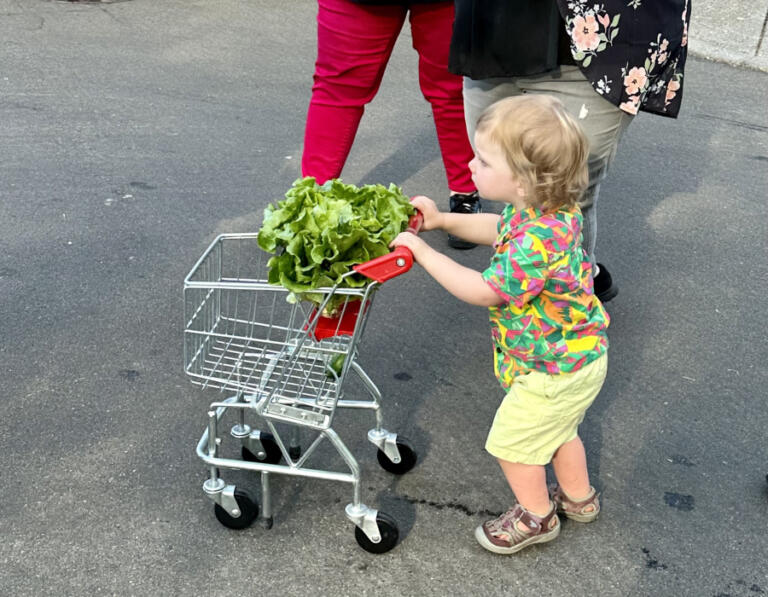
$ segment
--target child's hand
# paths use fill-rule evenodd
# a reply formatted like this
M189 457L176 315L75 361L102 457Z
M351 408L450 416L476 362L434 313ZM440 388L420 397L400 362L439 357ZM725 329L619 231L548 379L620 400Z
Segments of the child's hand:
M415 259L416 258L421 249L427 246L425 242L413 233L405 231L407 232L402 232L390 243L389 247L394 248L402 246L408 248L413 254Z
M423 215L423 222L422 229L426 231L429 230L438 229L442 227L442 215L434 201L427 197L422 195L412 197L411 202Z

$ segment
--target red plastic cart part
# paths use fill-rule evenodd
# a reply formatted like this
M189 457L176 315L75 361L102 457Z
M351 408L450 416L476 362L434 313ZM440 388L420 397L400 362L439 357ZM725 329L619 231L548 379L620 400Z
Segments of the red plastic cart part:
M329 317L321 315L318 317L316 326L313 332L314 338L319 341L326 338L345 335L349 336L353 335L354 330L361 306L361 300L348 301L342 316ZM310 314L310 322L314 319L316 313L316 309Z
M408 271L412 266L413 262L413 256L410 250L405 247L398 247L390 253L364 263L353 266L354 271L378 282L382 283L390 279ZM423 215L417 211L409 220L406 231L417 234L423 223Z

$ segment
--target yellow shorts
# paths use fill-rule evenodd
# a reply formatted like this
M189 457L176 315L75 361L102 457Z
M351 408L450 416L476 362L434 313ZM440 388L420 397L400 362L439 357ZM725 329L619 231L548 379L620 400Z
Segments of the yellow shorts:
M607 373L607 353L573 373L553 375L535 371L517 377L498 409L486 442L485 450L498 458L511 462L536 465L544 465L550 462L557 448L575 438L586 411L599 393Z

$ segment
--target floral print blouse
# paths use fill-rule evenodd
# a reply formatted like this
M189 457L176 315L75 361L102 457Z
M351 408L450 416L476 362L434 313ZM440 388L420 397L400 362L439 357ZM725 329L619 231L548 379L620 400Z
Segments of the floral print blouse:
M606 330L610 320L599 300L594 296L591 266L580 244L582 217L578 207L543 214L536 208L519 210L509 204L502 213L499 225L499 235L494 245L495 253L488 268L483 273L483 278L498 295L504 299L504 303L489 308L495 359L494 370L503 389L508 390L516 376L536 370L551 374L572 372L595 360L607 351L608 345Z
M528 76L548 72L565 63L578 65L597 93L629 114L635 114L640 110L672 117L677 117L681 105L691 0L455 0L456 11L449 64L451 72L475 79Z
M604 0L600 2L577 0L556 0L571 42L571 54L597 92L626 112L634 114L641 110L668 116L677 116L682 98L683 73L687 52L688 29L690 14L690 0Z

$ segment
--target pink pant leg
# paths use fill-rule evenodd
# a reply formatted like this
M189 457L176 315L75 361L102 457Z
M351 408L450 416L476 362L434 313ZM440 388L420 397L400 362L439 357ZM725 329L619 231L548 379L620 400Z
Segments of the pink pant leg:
M419 54L419 81L423 95L431 104L439 144L450 190L467 194L475 190L468 165L474 154L467 135L463 104L462 77L448 72L449 47L454 17L454 2L439 2L410 5L410 20L414 47Z
M302 170L303 176L314 176L320 184L331 178L339 177L352 146L365 105L372 100L379 88L389 58L405 19L407 8L397 5L362 5L343 0L318 0L318 55L315 67L314 81L305 130Z

